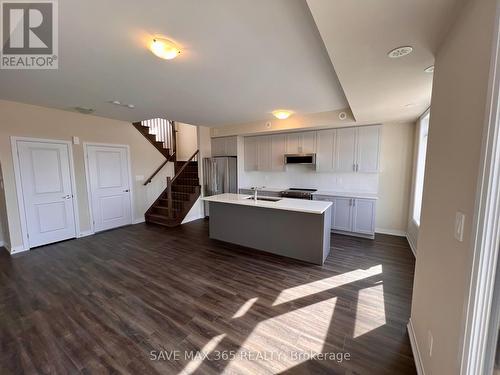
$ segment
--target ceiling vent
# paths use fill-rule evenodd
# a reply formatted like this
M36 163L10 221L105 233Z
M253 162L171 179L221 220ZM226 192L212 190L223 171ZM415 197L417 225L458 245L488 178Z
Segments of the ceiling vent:
M399 58L408 55L413 51L413 47L409 46L403 46L394 49L389 52L388 55L389 58Z

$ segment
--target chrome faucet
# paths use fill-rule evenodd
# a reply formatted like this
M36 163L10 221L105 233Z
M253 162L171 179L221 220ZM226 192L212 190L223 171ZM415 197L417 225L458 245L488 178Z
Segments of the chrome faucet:
M258 199L258 189L262 189L266 187L264 186L260 186L262 187L253 187L250 189L254 191L254 201L257 201Z

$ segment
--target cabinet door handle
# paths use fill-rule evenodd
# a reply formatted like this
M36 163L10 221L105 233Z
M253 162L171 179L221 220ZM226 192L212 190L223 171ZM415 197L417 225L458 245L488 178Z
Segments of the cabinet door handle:
M353 171L356 171L356 164L353 164Z
M356 172L360 171L359 170L359 164L356 163Z

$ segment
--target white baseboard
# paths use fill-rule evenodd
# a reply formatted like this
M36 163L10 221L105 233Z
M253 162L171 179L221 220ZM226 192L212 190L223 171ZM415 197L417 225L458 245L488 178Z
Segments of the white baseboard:
M6 243L6 246L5 246L11 255L13 254L17 254L23 252L31 250L28 248L24 248L23 245L18 246L14 247L8 246Z
M412 241L410 237L407 235L406 234L406 238L415 257L416 259L416 250L415 246Z
M403 237L406 237L407 233L405 231L389 229L380 228L376 228L375 231L377 233L391 235Z
M80 232L78 236L78 238L81 238L93 235L96 234L91 230L87 230L89 231Z
M415 334L411 318L410 317L407 327L408 332L411 346L415 364L417 372L418 375L425 375L425 373L422 361Z
M145 221L145 217L143 217L139 219L134 219L133 222L133 224L137 224L144 223Z

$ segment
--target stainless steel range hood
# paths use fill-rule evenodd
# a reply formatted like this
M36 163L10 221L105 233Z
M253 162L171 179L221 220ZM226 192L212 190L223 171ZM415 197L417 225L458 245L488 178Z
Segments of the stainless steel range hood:
M294 164L311 165L315 165L316 163L316 155L315 153L311 153L309 154L285 154L284 156L284 160L285 164Z

